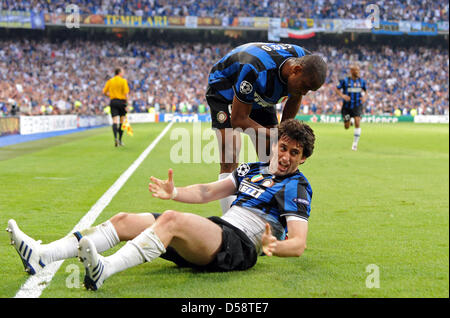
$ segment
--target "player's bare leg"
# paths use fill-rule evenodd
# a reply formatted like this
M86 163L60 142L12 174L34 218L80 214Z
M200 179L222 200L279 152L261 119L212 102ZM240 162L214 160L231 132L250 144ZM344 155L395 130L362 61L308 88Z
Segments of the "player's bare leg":
M222 239L222 229L216 224L208 219L195 214L178 212L169 209L160 216L153 226L153 230L163 243L165 247L171 246L185 259L191 263L199 265L205 265L211 262L221 247Z
M154 216L150 213L140 213L138 214L121 212L111 218L110 221L113 225L121 242L124 241L132 240L148 227L152 226L155 221Z
M136 266L145 262L150 262L164 253L169 245L175 249L182 257L191 263L199 265L205 265L211 262L221 247L222 241L222 230L218 225L207 219L197 215L169 210L162 214L153 225L149 227L111 256L103 257L97 253L95 246L88 238L83 238L80 242L80 249L79 256L86 269L85 284L87 289L97 290L108 277L125 269Z
M225 129L220 129L216 130L217 142L218 140L220 155L220 169L219 180L225 179L237 168L239 161L239 157L241 146L241 139L240 132L230 128ZM236 199L236 196L230 196L220 200L219 201L222 209L222 213L225 214L230 207L232 202Z

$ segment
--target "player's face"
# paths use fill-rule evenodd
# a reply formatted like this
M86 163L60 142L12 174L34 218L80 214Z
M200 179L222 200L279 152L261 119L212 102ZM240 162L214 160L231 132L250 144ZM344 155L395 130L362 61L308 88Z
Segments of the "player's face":
M269 165L269 169L271 173L277 176L282 176L294 173L297 169L299 165L303 163L306 159L303 155L303 147L297 142L293 140L286 136L282 136L278 142L273 145L273 157L272 157Z
M360 71L359 67L355 66L353 67L351 67L350 70L352 76L355 77L359 77L360 75Z
M287 85L288 92L290 95L294 95L296 96L300 95L304 96L305 95L310 91L316 91L321 86L317 87L317 86L311 79L311 78L307 76L300 69L297 71L294 70L288 78Z

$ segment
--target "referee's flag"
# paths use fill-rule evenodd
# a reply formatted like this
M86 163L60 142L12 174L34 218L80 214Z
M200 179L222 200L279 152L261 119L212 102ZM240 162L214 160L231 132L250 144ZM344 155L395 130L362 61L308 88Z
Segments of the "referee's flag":
M127 132L127 135L133 136L133 130L128 120L128 117L126 117L125 120L122 125L122 130Z

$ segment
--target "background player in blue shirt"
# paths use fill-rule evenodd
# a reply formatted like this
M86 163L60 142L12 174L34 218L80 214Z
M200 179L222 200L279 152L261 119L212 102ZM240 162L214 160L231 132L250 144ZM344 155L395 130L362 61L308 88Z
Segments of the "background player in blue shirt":
M241 165L226 179L206 184L199 184L175 188L173 180L173 171L169 169L169 178L165 181L152 177L149 189L155 197L166 200L170 199L187 203L206 203L236 193L238 197L227 213L221 217L216 216L207 218L194 214L168 210L161 214L153 213L132 214L128 213L120 213L109 220L95 227L80 231L52 243L41 245L20 230L14 220L8 221L8 230L13 244L27 268L32 268L32 274L53 262L78 255L86 268L85 285L88 289L97 290L108 277L123 270L161 257L172 261L181 266L187 266L207 271L220 271L245 270L255 265L258 256L263 252L268 256L291 257L300 257L305 250L312 195L311 185L298 168L313 153L315 137L311 127L292 118L280 124L277 142L272 145L273 155L268 163L259 162ZM98 254L117 245L122 241L129 241L112 256L104 257ZM289 240L283 240L284 228L289 230Z
M360 69L357 64L353 64L350 68L350 76L340 80L335 90L339 96L343 98L343 104L341 112L344 122L345 129L349 129L351 122L351 118L354 118L355 127L354 132L354 140L352 146L352 150L356 151L361 133L360 123L363 110L363 105L367 99L366 86L366 81L360 77Z
M301 103L302 97L310 91L315 91L321 87L326 78L327 66L322 58L297 45L277 43L249 43L235 48L214 64L209 75L206 99L211 111L212 127L216 131L220 154L220 167L219 180L227 178L232 171L238 166L240 149L240 134L238 129L249 134L256 148L259 160L266 161L268 157L270 137L270 129L276 126L278 122L275 106L283 97L288 97L283 109L281 121L294 118L298 112ZM220 200L223 213L228 210L235 197L231 196Z

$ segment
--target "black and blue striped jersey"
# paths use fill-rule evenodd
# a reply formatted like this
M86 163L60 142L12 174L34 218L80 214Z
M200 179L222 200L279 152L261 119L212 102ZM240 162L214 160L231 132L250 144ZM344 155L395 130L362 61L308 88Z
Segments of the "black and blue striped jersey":
M308 221L311 209L312 189L306 177L298 170L295 173L281 177L272 175L268 169L270 163L256 162L254 163L243 163L237 169L233 171L232 175L236 183L237 193L237 197L231 206L239 206L255 212L269 222L273 224L279 224L287 233L287 225L285 217L290 216L295 216Z
M341 79L338 83L337 88L342 90L343 94L350 96L350 101L344 101L343 106L345 108L352 109L361 106L361 94L363 90L366 91L366 82L364 79L358 78L355 80L352 79L352 77L346 77L345 79Z
M208 82L209 87L217 94L231 104L234 96L235 96L241 101L248 104L252 103L252 108L256 109L264 107L275 106L281 98L288 96L287 87L281 76L281 68L287 59L294 57L300 57L311 53L300 46L288 44L266 43L249 43L235 48L218 61L212 68L209 75Z

